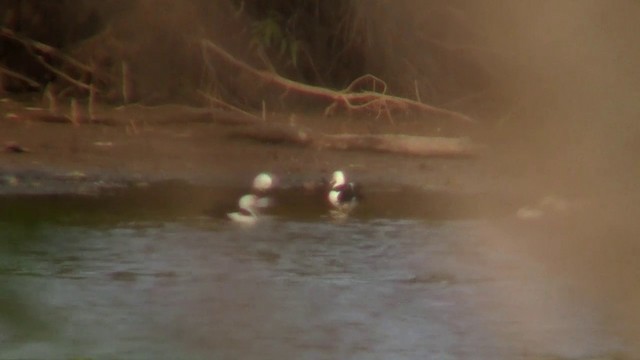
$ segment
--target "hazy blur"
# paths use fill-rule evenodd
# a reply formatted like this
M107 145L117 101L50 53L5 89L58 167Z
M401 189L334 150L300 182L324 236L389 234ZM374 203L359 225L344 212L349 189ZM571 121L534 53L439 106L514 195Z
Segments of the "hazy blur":
M535 235L530 241L523 242L523 250L542 260L561 279L568 279L580 299L599 302L606 316L610 317L612 328L622 332L637 344L640 339L640 265L638 261L640 234L637 218L640 213L638 152L640 148L639 104L640 74L638 63L640 56L640 4L636 1L577 1L547 2L525 1L514 2L502 1L489 6L486 2L465 13L473 14L468 23L477 28L485 48L494 50L495 62L486 57L481 60L494 71L503 75L497 77L499 85L511 98L508 104L513 109L505 119L496 123L498 141L522 175L523 190L576 197L575 214L556 224L516 229L517 233L530 232Z

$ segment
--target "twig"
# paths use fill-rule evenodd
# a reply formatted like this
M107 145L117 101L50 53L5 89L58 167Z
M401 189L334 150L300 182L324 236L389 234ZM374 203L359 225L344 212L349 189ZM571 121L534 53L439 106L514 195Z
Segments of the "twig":
M6 27L0 27L0 36L2 36L13 40L19 42L29 49L34 49L42 53L57 57L86 72L94 73L94 70L89 66L73 58L66 55L52 46L37 41L18 34Z
M43 60L40 54L46 54L53 57L56 57L87 73L96 74L95 69L65 54L59 50L51 46L23 36L6 27L0 27L0 36L16 41L22 44L29 53L43 66L48 70L80 88L91 91L92 85L89 85L72 77L64 72L50 65L50 64ZM96 88L92 91L98 91Z
M351 82L349 86L341 91L341 93L350 93L354 92L354 89L356 85L367 80L371 81L372 86L372 90L369 92L380 94L386 94L387 88L387 84L381 79L375 76L370 74L366 74L357 78ZM380 84L382 88L381 91L377 91L376 85Z
M71 110L70 116L70 120L75 126L79 126L82 120L81 118L80 109L77 100L74 98L71 99L70 108L70 112Z
M30 51L34 56L38 62L50 71L55 74L75 85L81 88L86 90L90 90L92 86L84 83L80 81L73 78L67 74L57 69L49 64L45 61L39 56Z
M92 120L91 121L95 119L95 108L96 98L95 100L96 95L96 91L95 86L91 86L89 94L88 103L87 108L88 106L88 112L89 120Z
M45 98L47 99L48 107L50 113L57 113L58 111L58 107L56 98L51 88L53 84L49 83L46 87L44 93Z
M131 90L130 73L128 65L125 61L122 61L121 65L122 75L122 90L123 104L127 104L130 102L131 98Z
M417 80L414 80L414 92L415 90L416 101L421 102L422 102L418 86L418 84Z
M43 86L42 85L36 81L31 79L26 76L11 70L4 67L0 66L0 73L16 78L23 81L27 83L31 86L39 89Z
M240 114L245 115L251 118L256 120L260 120L260 118L254 115L239 108L212 96L203 92L204 91L198 91L199 94L204 97L209 101L229 110L240 113Z

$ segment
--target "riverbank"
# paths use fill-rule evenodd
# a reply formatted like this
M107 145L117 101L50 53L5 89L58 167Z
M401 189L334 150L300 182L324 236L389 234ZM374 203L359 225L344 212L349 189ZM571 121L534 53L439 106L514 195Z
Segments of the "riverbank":
M61 181L115 183L148 182L180 179L191 183L224 186L247 182L258 172L269 171L279 176L283 186L294 186L327 177L336 169L344 169L353 180L368 184L408 185L423 188L470 192L485 192L490 188L477 173L486 170L488 162L479 156L456 159L418 157L359 150L345 151L300 146L275 142L261 142L236 136L239 126L238 116L232 113L219 112L215 121L207 121L191 108L175 106L147 108L112 109L102 113L102 118L116 119L110 123L80 124L54 122L41 118L42 110L21 108L21 104L5 101L0 127L0 144L4 144L4 151L0 153L0 170L3 176L3 185L0 192L56 192ZM425 120L406 121L398 124L383 120L376 120L294 115L274 115L266 121L291 124L328 133L393 134L403 133L410 134L433 132ZM40 184L36 187L29 187L35 180Z

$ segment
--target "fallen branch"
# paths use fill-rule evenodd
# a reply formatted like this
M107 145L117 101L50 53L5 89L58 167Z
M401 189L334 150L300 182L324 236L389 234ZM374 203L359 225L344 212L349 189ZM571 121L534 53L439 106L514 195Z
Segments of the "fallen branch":
M408 155L431 157L467 157L475 154L475 148L467 138L428 137L424 136L416 136L393 134L371 135L341 134L339 135L326 135L320 136L316 143L323 147L327 148L345 150L370 150L382 152L396 153Z
M207 49L226 62L258 78L264 83L273 84L283 89L285 94L291 92L328 101L330 105L325 109L325 114L330 114L340 106L350 111L361 111L368 110L391 115L390 111L399 110L405 111L414 110L427 114L467 123L473 123L474 120L465 115L457 112L436 107L413 100L386 94L386 83L372 75L365 75L355 80L345 89L338 91L297 82L283 77L275 73L259 70L236 58L220 47L209 40L204 39L201 41L203 50ZM353 92L355 86L365 80L371 80L373 90L369 91ZM377 86L381 87L379 92Z
M302 146L341 150L360 150L393 153L412 156L433 157L467 157L474 156L478 149L468 138L455 138L416 136L394 134L372 135L348 134L334 135L314 132L296 127L279 124L263 124L233 132L231 136L250 139L268 143L285 143Z

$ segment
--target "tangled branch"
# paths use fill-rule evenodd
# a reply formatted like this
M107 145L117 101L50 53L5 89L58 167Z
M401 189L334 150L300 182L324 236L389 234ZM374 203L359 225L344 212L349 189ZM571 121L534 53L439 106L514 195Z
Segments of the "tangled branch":
M406 112L411 110L430 115L466 123L476 122L469 117L457 112L437 107L409 99L386 94L387 87L386 83L380 79L370 74L357 78L343 90L338 91L297 82L283 77L275 73L259 70L236 58L211 41L204 39L201 41L203 52L208 51L228 63L239 69L256 77L264 83L273 84L283 89L285 94L291 92L324 100L330 103L325 110L325 115L333 114L340 106L350 111L374 111L379 114L383 113L390 118L392 111L401 111ZM371 85L371 90L355 92L356 86L368 81Z

